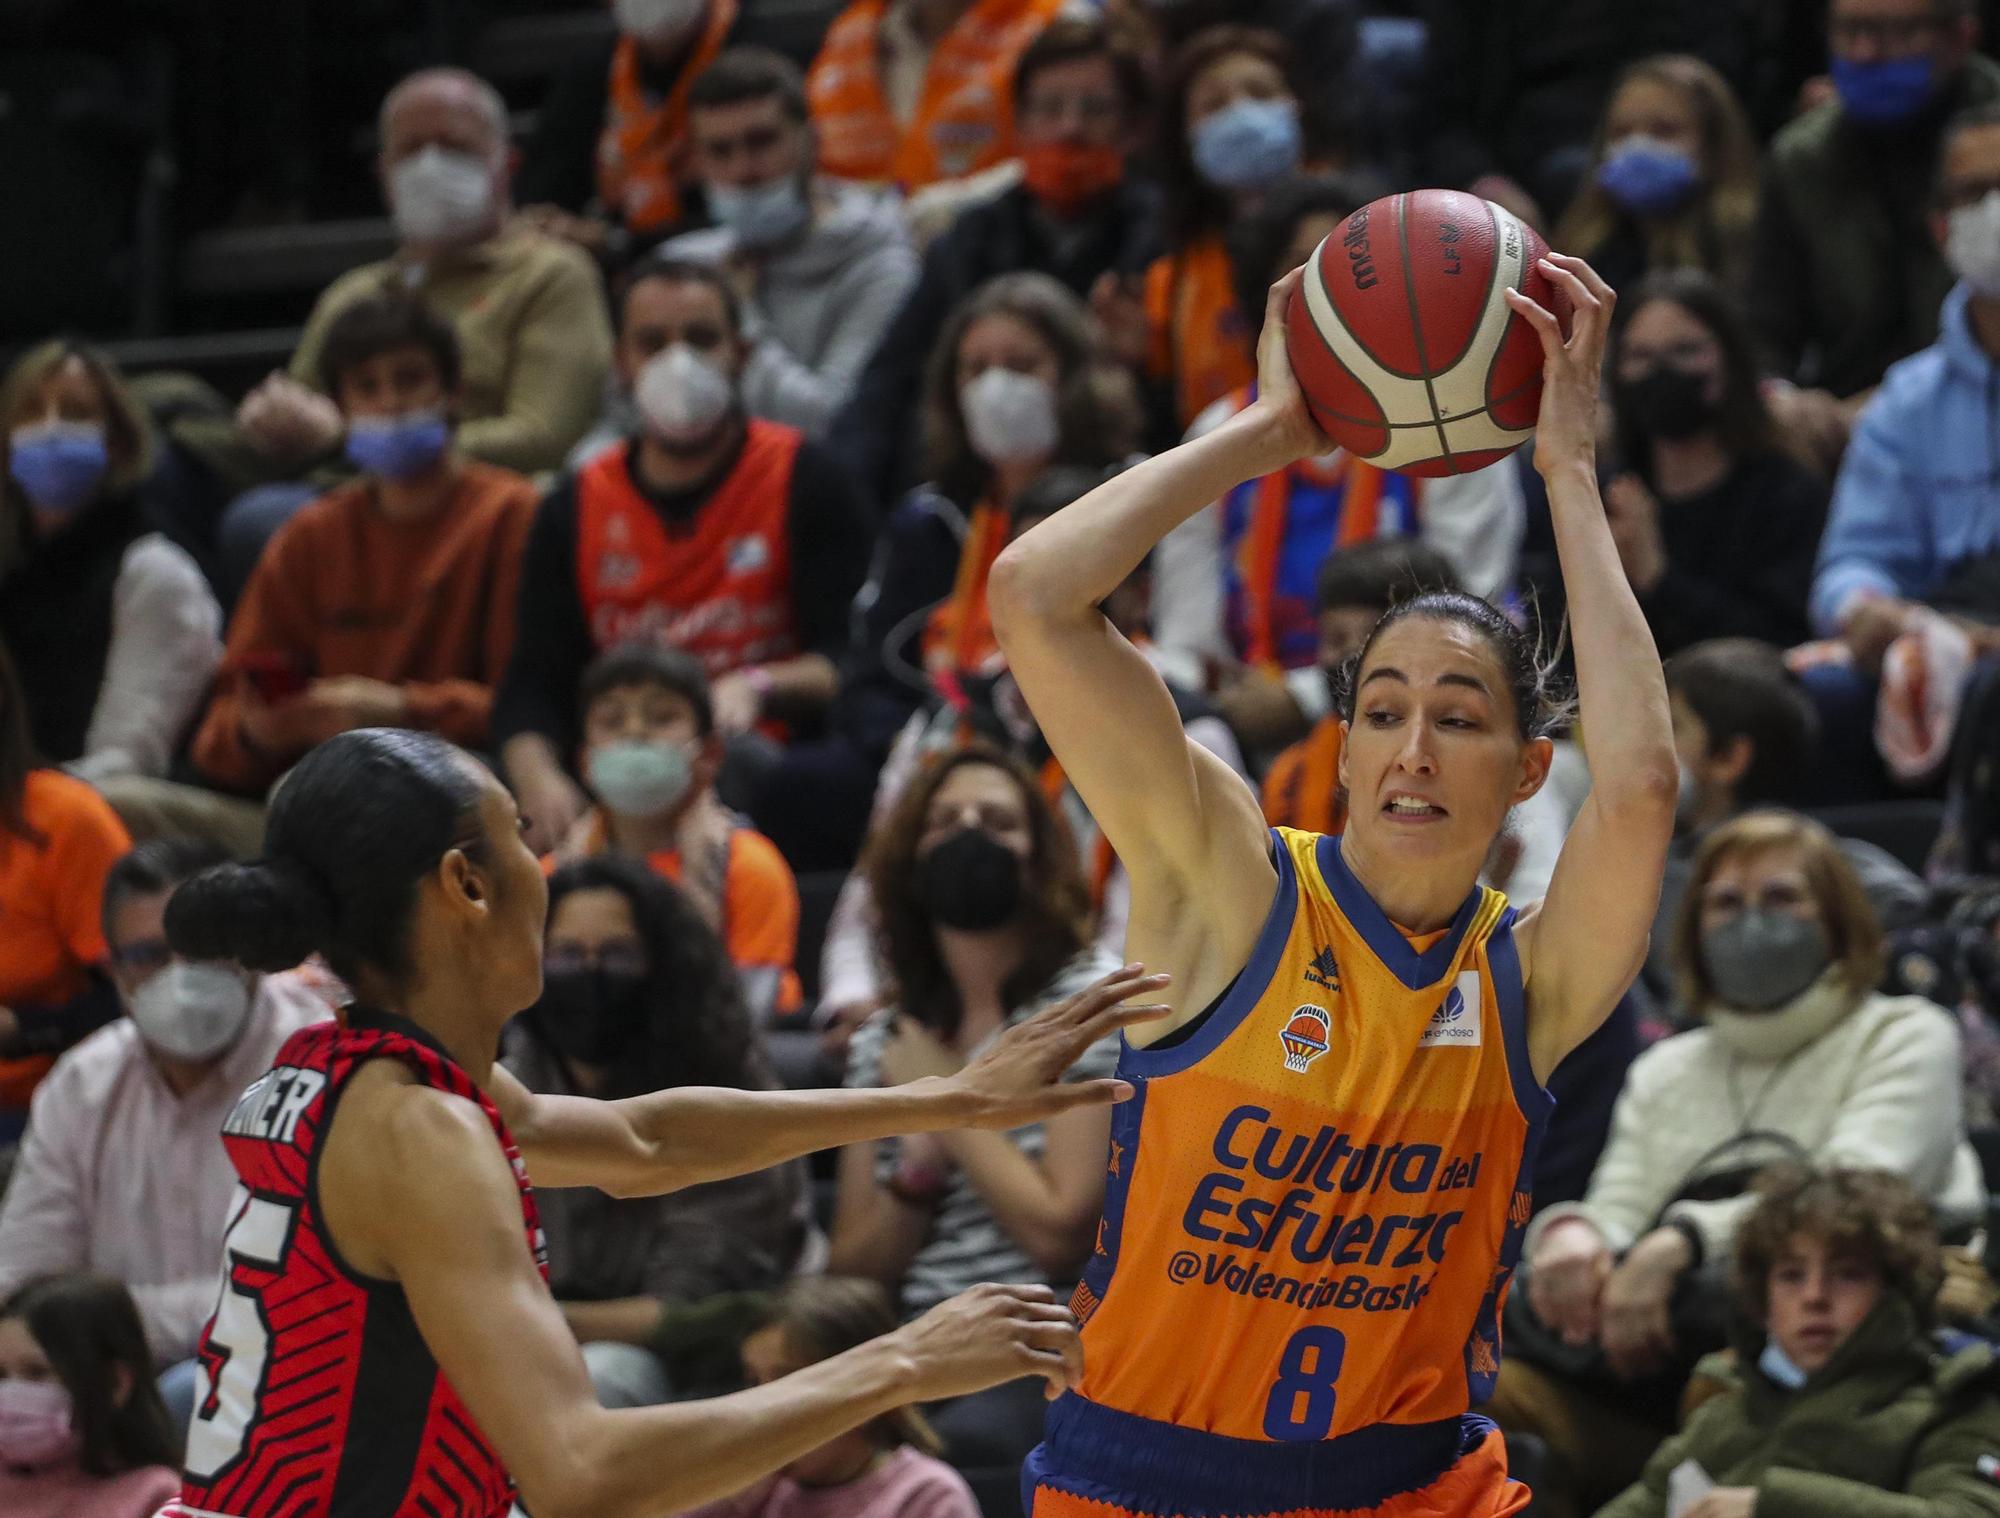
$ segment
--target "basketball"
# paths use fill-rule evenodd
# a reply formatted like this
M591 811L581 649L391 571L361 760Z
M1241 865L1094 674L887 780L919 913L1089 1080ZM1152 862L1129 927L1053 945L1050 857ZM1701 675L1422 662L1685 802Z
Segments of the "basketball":
M1548 249L1539 234L1502 207L1464 192L1427 188L1378 199L1357 210L1316 248L1287 312L1287 350L1310 412L1335 443L1381 468L1419 477L1467 473L1498 461L1530 437L1540 405L1543 356L1538 334L1505 303L1503 290L1516 287L1567 324L1568 305L1537 265Z

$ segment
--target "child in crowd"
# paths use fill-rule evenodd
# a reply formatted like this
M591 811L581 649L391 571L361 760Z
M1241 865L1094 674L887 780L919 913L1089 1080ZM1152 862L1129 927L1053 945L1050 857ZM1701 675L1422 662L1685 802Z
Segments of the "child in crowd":
M148 1518L179 1491L179 1448L153 1381L151 1362L136 1309L125 1286L105 1277L79 1274L45 1278L23 1288L0 1307L0 1512L11 1518Z
M979 1509L963 1478L939 1458L942 1444L920 1411L907 1407L819 1447L743 1494L696 1510L686 1518L979 1518ZM896 1321L885 1291L875 1282L852 1278L801 1278L774 1299L769 1320L745 1340L741 1352L747 1378L763 1385L893 1330Z

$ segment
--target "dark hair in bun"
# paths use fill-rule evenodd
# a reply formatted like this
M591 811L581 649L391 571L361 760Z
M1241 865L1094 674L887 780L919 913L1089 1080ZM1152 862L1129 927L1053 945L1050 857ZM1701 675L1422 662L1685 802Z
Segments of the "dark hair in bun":
M260 972L291 969L316 951L352 986L364 968L398 981L407 973L411 921L417 885L453 847L482 858L485 839L477 813L480 787L468 755L436 736L396 729L359 729L342 734L312 750L281 782L267 821L265 858L248 864L223 864L182 884L168 904L165 929L176 952L193 959L229 959Z

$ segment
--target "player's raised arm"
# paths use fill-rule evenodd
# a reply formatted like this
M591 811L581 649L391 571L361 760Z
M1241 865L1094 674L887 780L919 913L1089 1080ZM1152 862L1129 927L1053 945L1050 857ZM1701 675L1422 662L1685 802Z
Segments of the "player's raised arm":
M1163 889L1179 899L1200 898L1202 920L1174 924L1220 935L1213 960L1239 968L1276 888L1260 809L1249 789L1226 765L1186 738L1164 681L1101 612L1100 606L1170 531L1245 480L1273 472L1330 446L1305 411L1285 350L1283 311L1300 277L1295 271L1271 290L1260 348L1259 400L1214 431L1127 470L1014 541L996 562L988 588L995 631L1042 732L1135 882L1135 918L1178 918L1174 905L1144 898ZM1178 990L1197 1004L1215 989L1197 981Z
M1129 1084L1115 1078L1066 1084L1064 1074L1089 1047L1121 1029L1163 1017L1166 1007L1128 999L1160 993L1168 979L1131 964L1007 1030L961 1071L876 1090L763 1091L715 1087L678 1087L614 1102L531 1093L496 1064L491 1091L539 1185L590 1186L619 1195L650 1195L761 1170L807 1153L911 1133L957 1128L1009 1130L1078 1107L1109 1104L1130 1094Z
M1614 296L1603 280L1580 259L1551 254L1542 267L1573 306L1572 331L1566 341L1555 317L1527 296L1509 290L1508 302L1541 336L1545 357L1544 387L1535 445L1535 464L1547 484L1568 607L1593 788L1564 844L1545 900L1523 916L1524 965L1528 980L1531 1055L1537 1078L1545 1080L1563 1056L1595 1030L1631 982L1644 956L1671 834L1678 779L1664 679L1657 648L1621 565L1597 488L1595 450L1600 370Z
M1073 1322L1045 1287L980 1287L879 1339L764 1386L716 1399L612 1412L599 1406L575 1341L522 1242L514 1180L479 1110L460 1098L364 1072L346 1097L321 1177L322 1196L350 1263L401 1286L425 1343L500 1455L535 1518L652 1518L725 1497L835 1437L905 1404L967 1394L1020 1376L1044 1376L1053 1391L1072 1384L1082 1365Z

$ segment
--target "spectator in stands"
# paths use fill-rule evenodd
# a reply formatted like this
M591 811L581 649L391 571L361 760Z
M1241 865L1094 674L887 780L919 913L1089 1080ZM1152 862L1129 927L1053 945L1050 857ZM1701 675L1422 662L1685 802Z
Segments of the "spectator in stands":
M413 293L390 292L346 304L328 329L321 351L321 382L341 407L347 455L362 474L311 503L277 533L254 572L230 625L224 678L195 737L191 758L206 782L237 795L258 797L311 747L351 727L400 726L432 731L475 749L489 744L494 690L512 648L522 555L537 505L531 482L512 471L465 457L457 444L464 386L459 344L450 324ZM218 840L240 855L256 852L262 808L155 787L126 787L118 799L140 832L196 835Z
M791 869L770 841L722 805L714 791L723 748L715 727L710 684L698 659L682 651L645 642L616 647L594 661L581 680L583 774L598 804L578 821L544 867L607 854L637 859L676 884L723 944L738 970L754 1024L798 1009L802 997L794 969L800 912L798 889Z
M1088 900L1074 844L1026 770L989 746L974 745L940 757L913 782L870 841L866 860L894 1002L857 1031L849 1048L846 1084L857 1088L897 1083L956 1069L1002 1029L1102 974L1114 958L1089 950ZM1099 1109L1066 1115L1003 1135L915 1137L843 1150L829 1269L883 1281L906 1318L981 1280L1038 1280L1067 1288L1088 1255L1104 1192L1109 1118ZM1043 1401L1033 1386L1022 1383L941 1406L937 1426L961 1467L1017 1462L1040 1436ZM1117 1040L1106 1040L1079 1060L1076 1076L1106 1075L1117 1061Z
M1329 834L1343 832L1347 802L1338 778L1345 726L1335 709L1334 690L1380 618L1397 603L1418 592L1461 588L1448 558L1420 540L1388 539L1367 541L1328 553L1318 571L1315 602L1318 638L1316 662L1307 673L1322 687L1315 697L1322 712L1307 736L1281 753L1266 774L1262 789L1263 810L1270 825Z
M1359 28L1361 14L1382 11L1382 5L1355 0L1139 0L1165 54L1171 55L1193 36L1224 23L1256 28L1280 35L1298 58L1302 77L1321 83L1321 110L1353 112L1337 98L1356 82L1353 72L1360 43ZM1344 128L1350 123L1344 119L1329 124Z
M1629 293L1610 359L1615 414L1616 464L1603 492L1621 559L1663 656L1706 637L1742 636L1788 645L1802 638L1814 557L1826 515L1826 492L1818 479L1781 449L1771 416L1760 397L1750 335L1718 284L1698 269L1657 272Z
M27 1133L0 1214L0 1296L44 1274L89 1270L114 1276L134 1294L149 1353L178 1428L185 1428L195 1400L195 1342L215 1303L217 1267L237 1176L217 1136L246 1085L266 1071L289 1034L329 1016L328 1004L298 975L256 976L229 966L181 961L167 947L163 926L167 902L177 885L225 857L210 847L156 841L140 845L113 865L102 888L102 926L119 1001L126 1015L97 1030L62 1057L37 1092Z
M690 85L733 43L742 41L744 9L737 0L613 0L618 37L606 51L592 54L558 76L542 104L516 180L527 221L617 267L688 223L698 188L687 135Z
M982 632L957 660L932 672L930 694L897 736L877 780L870 819L879 823L892 812L907 787L928 761L975 738L994 743L1039 773L1044 795L1070 826L1097 921L1096 943L1113 956L1122 955L1130 904L1130 884L1103 834L1052 755L985 625L984 583L958 583L950 598L931 613L934 622L954 626L966 618L968 602ZM830 918L823 948L820 1004L815 1011L828 1047L843 1051L852 1028L887 1002L886 971L874 950L874 906L865 872L849 873ZM1039 475L1015 497L1006 533L1009 543L1102 483L1103 471L1059 465ZM1165 677L1189 736L1242 774L1246 766L1231 730L1168 668ZM1146 636L1151 577L1142 567L1104 603L1111 624L1158 662L1158 649Z
M1458 580L1485 596L1501 600L1512 590L1524 516L1519 473L1503 467L1427 481L1385 472L1338 449L1237 488L1169 534L1157 550L1154 636L1196 689L1207 689L1247 750L1266 756L1299 738L1327 708L1315 661L1321 644L1313 604L1320 565L1334 549L1380 537L1420 538L1446 555ZM1360 181L1327 176L1288 180L1270 190L1267 204L1240 229L1236 241L1241 309L1257 310L1271 284L1301 263L1370 193ZM1248 384L1203 409L1187 435L1210 433L1251 403Z
M518 635L494 721L507 773L545 849L562 839L588 804L564 765L577 746L576 695L584 669L599 652L635 638L657 639L696 654L711 676L715 723L726 739L739 739L763 722L817 720L835 693L835 660L847 642L849 606L865 572L871 516L846 474L825 450L789 426L744 415L738 388L748 357L737 298L724 274L709 265L658 262L637 273L623 293L617 359L621 377L634 394L640 421L629 438L568 474L546 497L536 518L521 589Z
M1748 118L1727 80L1706 61L1684 53L1645 58L1624 70L1599 123L1584 183L1552 232L1553 245L1590 261L1616 290L1624 291L1655 270L1702 269L1732 295L1741 296L1747 284L1758 191L1758 148Z
M563 866L551 879L542 999L509 1027L502 1062L531 1091L613 1099L688 1085L759 1089L774 1086L746 1013L737 979L720 942L686 895L635 861L606 856ZM768 1289L792 1273L811 1228L804 1166L793 1163L656 1197L616 1198L592 1189L539 1190L537 1199L548 1240L550 1284L582 1349L601 1402L608 1407L651 1405L702 1387L699 1370L685 1370L677 1383L662 1357L699 1359L704 1318L697 1305L722 1293Z
M30 1095L56 1055L117 1014L117 996L101 972L107 953L98 912L105 873L131 846L124 827L104 799L83 781L39 764L19 682L4 644L0 644L0 921L7 923L0 935L0 1145L16 1139L25 1125Z
M802 78L790 60L768 50L744 49L725 53L697 79L689 95L691 156L717 226L673 239L660 250L666 259L714 263L728 275L741 301L749 354L741 382L743 404L750 413L819 435L851 391L856 378L916 280L918 262L894 203L835 180L814 178L814 136L809 122Z
M1776 648L1746 638L1723 638L1694 644L1667 660L1666 672L1675 740L1682 774L1676 838L1669 851L1645 977L1663 1002L1673 996L1673 933L1698 850L1710 831L1756 807L1800 805L1813 768L1817 747L1817 720L1810 701ZM1921 878L1887 851L1861 839L1837 838L1837 844L1886 932L1908 927L1922 918L1929 895Z
M221 611L195 562L148 523L136 492L153 450L150 423L109 358L90 346L61 339L37 346L15 362L0 390L0 458L4 458L4 485L0 485L0 636L18 659L27 716L45 755L92 783L126 775L163 776L187 732L221 657Z
M965 208L925 252L920 279L870 359L830 436L876 498L887 500L920 480L921 438L907 421L919 408L923 374L939 333L966 297L998 275L1020 272L1046 273L1082 297L1105 281L1106 299L1121 279L1137 277L1160 252L1159 188L1132 163L1140 151L1151 92L1146 57L1102 15L1063 13L1022 51L1011 86L1023 169L1021 181Z
M910 191L992 167L1015 153L1010 84L1016 58L1061 7L1063 0L854 0L833 22L806 81L825 174Z
M1535 1332L1509 1334L1509 1353L1490 1412L1503 1427L1537 1434L1552 1451L1541 1488L1601 1501L1630 1481L1667 1428L1680 1388L1699 1353L1719 1346L1720 1282L1697 1274L1702 1262L1726 1258L1755 1199L1745 1182L1776 1158L1896 1170L1947 1216L1967 1222L1982 1212L1985 1190L1962 1124L1959 1039L1951 1017L1925 999L1876 993L1884 961L1881 931L1854 874L1825 828L1792 813L1747 814L1713 831L1700 848L1673 941L1686 1001L1704 1025L1653 1046L1634 1063L1618 1101L1612 1134L1582 1203L1541 1212L1525 1238L1526 1304Z
M1325 91L1306 87L1297 57L1276 33L1231 25L1202 31L1181 47L1170 65L1159 143L1167 190L1165 253L1150 266L1139 285L1099 291L1095 303L1121 359L1140 368L1158 390L1165 437L1176 438L1211 404L1254 381L1254 330L1243 311L1238 277L1224 234L1258 210L1271 189L1301 169L1339 167L1346 153L1318 112Z
M152 1383L143 1335L130 1298L119 1282L99 1276L75 1275L42 1280L14 1293L0 1307L0 1509L13 1518L149 1518L179 1492L181 1441Z
M1812 590L1812 620L1819 633L1843 638L1860 666L1873 670L1920 603L1989 623L2000 622L2000 550L1992 528L2000 491L1987 447L1992 389L2000 380L2000 98L1957 119L1946 132L1932 227L1959 281L1944 303L1939 341L1894 368L1863 414L1841 469Z
M528 474L557 468L597 415L608 376L611 339L598 273L586 255L512 217L507 115L498 93L477 77L452 68L414 73L390 92L381 109L379 168L400 241L394 258L346 273L320 295L286 373L275 374L247 395L236 417L239 431L258 455L261 477L293 482L336 456L346 423L336 399L325 392L325 346L341 312L391 286L415 292L454 326L464 359L457 446L473 460ZM225 573L240 587L274 530L318 492L310 485L292 483L240 497L225 513L219 530Z
M1734 1360L1718 1357L1703 1367L1727 1389L1701 1406L1683 1430L1657 1449L1639 1481L1600 1511L1597 1518L1731 1518L1735 1515L1840 1514L1861 1518L1908 1513L2000 1514L2000 1488L1988 1463L2000 1441L2000 1401L1995 1398L1995 1350L1986 1341L1961 1341L1950 1351L1926 1331L1943 1270L1930 1209L1897 1175L1851 1169L1797 1170L1767 1179L1761 1199L1740 1230L1732 1269L1735 1298L1749 1321L1738 1333ZM1716 1487L1693 1506L1676 1508L1671 1495L1675 1472L1691 1461Z
M939 1458L945 1447L920 1409L902 1408L865 1427L828 1442L742 1494L692 1511L684 1518L980 1518L980 1509L962 1477ZM764 1323L745 1339L740 1352L744 1374L752 1384L762 1385L843 1352L895 1327L896 1319L887 1296L876 1282L849 1278L804 1278L787 1285L767 1310Z
M832 740L793 757L759 819L798 868L845 868L865 827L877 772L900 730L926 699L934 671L971 669L996 648L985 608L985 578L1007 539L1010 514L1018 495L1053 462L1101 469L1130 455L1142 426L1130 379L1109 366L1098 329L1080 299L1046 275L1001 275L961 303L936 341L926 379L921 422L928 443L930 482L911 492L891 514L862 595L856 646L843 677Z
M1933 235L1934 208L1928 199L1946 122L1958 111L2000 98L2000 65L1974 51L1980 30L1973 0L1830 0L1827 30L1836 99L1819 105L1781 130L1771 144L1759 209L1749 309L1780 377L1798 388L1781 388L1775 399L1783 423L1814 438L1828 459L1836 459L1858 412L1890 364L1932 342L1952 275Z

